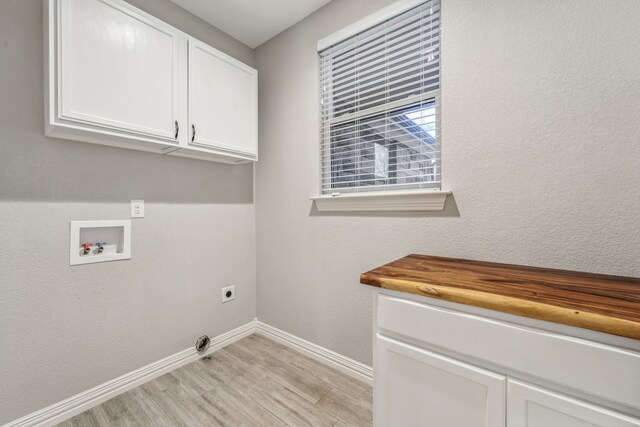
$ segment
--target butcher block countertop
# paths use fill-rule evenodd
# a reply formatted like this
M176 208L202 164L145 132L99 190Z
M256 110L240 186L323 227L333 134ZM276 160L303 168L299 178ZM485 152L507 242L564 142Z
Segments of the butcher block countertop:
M624 277L504 264L412 254L362 274L360 280L362 284L419 295L547 321L589 329L634 339L640 339L640 278Z

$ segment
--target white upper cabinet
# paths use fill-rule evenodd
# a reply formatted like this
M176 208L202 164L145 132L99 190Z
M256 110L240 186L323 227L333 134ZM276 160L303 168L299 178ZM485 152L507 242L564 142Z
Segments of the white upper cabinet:
M189 116L190 134L189 143L191 147L197 147L235 155L252 160L257 159L257 71L197 40L189 39Z
M47 117L46 129L48 135L123 147L162 152L178 146L180 141L180 126L186 127L186 104L181 98L187 79L183 64L186 60L186 36L174 28L135 9L124 2L93 0L49 0L46 4L48 8L48 40Z
M120 0L45 0L47 74L46 79L46 135L109 145L232 163L257 160L257 71Z

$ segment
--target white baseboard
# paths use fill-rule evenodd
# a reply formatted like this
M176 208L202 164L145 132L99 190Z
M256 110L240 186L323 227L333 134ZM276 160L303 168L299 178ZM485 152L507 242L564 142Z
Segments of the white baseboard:
M204 354L200 354L193 348L189 348L114 379L33 413L4 425L3 427L47 427L59 423L118 395L204 356ZM209 354L219 349L255 332L255 320L247 324L225 333L211 339L210 346L206 354Z
M285 345L339 370L357 379L372 385L373 383L373 368L369 366L357 361L286 332L256 320L256 332Z
M68 419L116 396L140 385L222 348L253 333L259 333L337 369L359 380L373 384L373 368L342 355L256 320L211 339L210 346L206 354L198 354L194 347L187 349L102 384L93 388L6 424L1 427L49 427Z

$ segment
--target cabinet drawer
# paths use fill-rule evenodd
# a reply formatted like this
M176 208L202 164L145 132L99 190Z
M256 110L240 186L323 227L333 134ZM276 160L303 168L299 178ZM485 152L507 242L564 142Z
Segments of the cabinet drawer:
M640 420L594 405L581 401L565 395L517 381L509 380L507 397L508 405L508 427L543 427L552 426L575 427L635 427L640 426Z
M377 306L377 329L424 342L429 345L445 349L530 375L636 409L640 409L640 353L621 349L590 341L534 329L384 295L379 295Z

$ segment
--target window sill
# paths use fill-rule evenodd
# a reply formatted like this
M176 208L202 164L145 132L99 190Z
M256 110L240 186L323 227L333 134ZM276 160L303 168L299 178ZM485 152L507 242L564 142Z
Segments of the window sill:
M448 191L418 190L420 191L401 191L358 193L351 193L334 196L327 196L311 197L319 212L341 212L376 211L380 212L397 211L443 211L447 196L452 193Z

